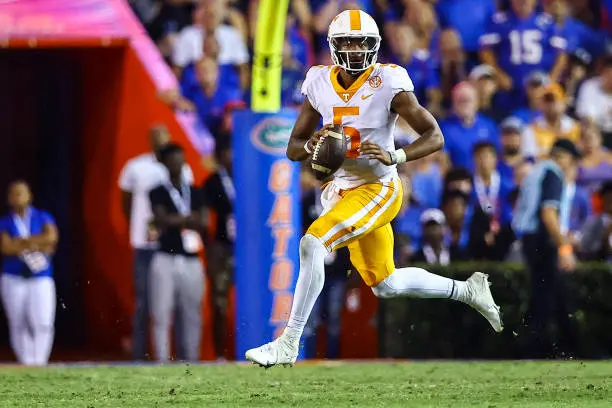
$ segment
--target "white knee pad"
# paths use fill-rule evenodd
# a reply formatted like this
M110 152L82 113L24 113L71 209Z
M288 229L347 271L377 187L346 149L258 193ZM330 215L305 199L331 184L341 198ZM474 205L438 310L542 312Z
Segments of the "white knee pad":
M394 280L393 274L385 279L376 286L372 287L372 290L376 297L384 299L394 297L396 296L397 292L393 284L393 278Z
M323 244L320 239L311 234L305 234L300 241L300 259L306 259L321 254L322 250L327 256L327 250Z

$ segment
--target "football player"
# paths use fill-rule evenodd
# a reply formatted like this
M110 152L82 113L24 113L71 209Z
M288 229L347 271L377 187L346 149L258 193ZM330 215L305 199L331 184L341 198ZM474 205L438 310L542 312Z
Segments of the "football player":
M487 276L476 271L467 281L457 281L436 275L419 268L395 268L393 257L393 235L391 223L401 207L403 194L396 167L400 163L416 160L440 150L444 143L443 136L433 116L419 104L413 92L414 88L406 70L400 66L376 63L381 39L377 25L370 15L360 10L348 10L337 15L330 25L328 36L333 66L315 66L309 70L303 83L302 92L306 97L290 138L287 155L290 160L301 161L309 158L318 139L325 136L331 124L342 125L351 142L344 163L322 193L323 213L310 227L300 242L300 269L288 325L280 337L269 343L246 352L246 358L265 367L281 364L292 365L296 361L300 337L324 282L324 259L327 253L348 245L351 262L375 295L382 298L405 296L424 298L448 298L466 303L481 313L498 333L502 328L500 312L492 297ZM395 151L393 135L397 116L401 116L421 136L414 143ZM321 117L326 125L315 133Z

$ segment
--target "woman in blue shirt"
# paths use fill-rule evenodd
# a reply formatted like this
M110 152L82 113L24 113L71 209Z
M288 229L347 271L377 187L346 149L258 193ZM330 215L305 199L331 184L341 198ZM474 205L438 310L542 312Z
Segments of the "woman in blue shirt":
M53 341L56 300L55 286L52 276L52 267L51 258L58 240L58 232L54 221L50 214L31 206L32 195L28 185L22 181L15 181L9 187L8 194L9 214L0 219L0 247L3 259L1 269L0 286L3 303L9 325L11 345L19 362L26 365L47 365Z

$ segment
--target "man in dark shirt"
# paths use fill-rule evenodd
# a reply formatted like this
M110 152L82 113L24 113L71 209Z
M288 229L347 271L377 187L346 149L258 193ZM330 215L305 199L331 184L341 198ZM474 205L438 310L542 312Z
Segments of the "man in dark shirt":
M559 355L559 352L571 353L575 351L577 335L576 323L571 317L573 311L569 305L564 276L561 272L571 272L575 267L575 259L570 238L561 232L568 230L571 207L571 203L564 198L565 176L576 165L580 155L575 145L567 139L559 139L553 146L550 159L537 164L521 185L518 201L512 223L515 232L521 237L523 253L531 274L532 289L530 306L524 322L529 330L530 342L527 358L540 358ZM554 319L557 324L563 349L555 350L549 335L549 323Z
M168 359L170 354L170 330L172 313L176 302L181 314L183 330L183 350L187 360L196 361L199 356L201 325L201 307L204 290L204 274L203 267L199 254L202 249L201 235L205 232L208 216L200 191L189 185L182 176L182 169L185 162L183 150L178 144L170 143L160 150L160 160L169 171L169 180L150 191L149 196L154 219L153 226L159 233L159 248L152 261L150 288L150 303L153 326L155 356L157 360L164 361Z
M214 211L216 216L216 225L214 229L214 235L206 245L207 250L208 270L211 276L212 284L211 293L213 308L213 337L216 356L220 360L224 359L227 328L226 327L229 291L231 287L234 261L233 245L235 237L235 222L233 206L235 195L235 190L232 175L232 152L229 139L225 138L219 138L216 144L217 167L215 172L207 179L202 188L203 198L207 207Z

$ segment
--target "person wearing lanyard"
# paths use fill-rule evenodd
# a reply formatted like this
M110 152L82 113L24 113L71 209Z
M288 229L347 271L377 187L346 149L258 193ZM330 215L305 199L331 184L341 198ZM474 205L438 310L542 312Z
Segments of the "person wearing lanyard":
M149 192L149 197L154 218L152 226L158 230L159 240L159 247L152 260L150 286L150 304L153 327L155 358L160 361L168 361L170 354L170 338L169 334L175 301L180 313L183 332L183 350L186 360L193 361L198 360L199 355L201 328L201 308L204 289L204 269L199 254L202 249L201 237L206 231L208 215L199 190L190 185L182 176L182 169L185 163L183 148L176 144L169 143L159 151L161 161L168 170L169 179Z
M0 219L1 250L3 257L1 283L1 294L9 325L11 346L19 362L25 365L47 365L53 342L56 301L55 285L52 277L53 271L51 258L58 240L58 232L54 220L50 214L31 206L32 195L28 185L25 181L15 181L8 188L8 203L11 210L8 215Z
M229 139L219 139L216 144L217 169L205 182L202 188L202 194L207 207L216 212L216 226L213 237L207 242L206 251L209 271L212 283L211 294L213 306L213 335L216 357L220 360L224 359L227 329L226 324L229 301L228 297L232 281L234 257L233 245L236 231L233 207L235 198L235 190L232 178L232 151Z
M526 358L542 358L575 352L577 344L577 331L576 322L571 318L573 311L565 285L565 276L560 272L570 272L574 270L576 261L570 237L563 233L568 230L570 207L569 195L564 193L566 186L566 176L577 164L580 154L575 145L568 139L559 139L554 144L551 153L551 159L538 163L522 183L512 223L515 233L521 237L523 254L531 275L532 290L529 308L525 318L525 325L528 331L529 343ZM560 332L558 350L549 336L549 324L554 319Z
M509 191L507 183L503 183L502 178L497 168L497 153L495 145L488 142L481 142L474 146L473 153L475 166L474 185L472 197L473 215L471 220L468 246L471 258L475 260L503 260L509 249L512 239L506 239L506 231L502 232L502 228L507 225L510 218L511 209L508 200Z

